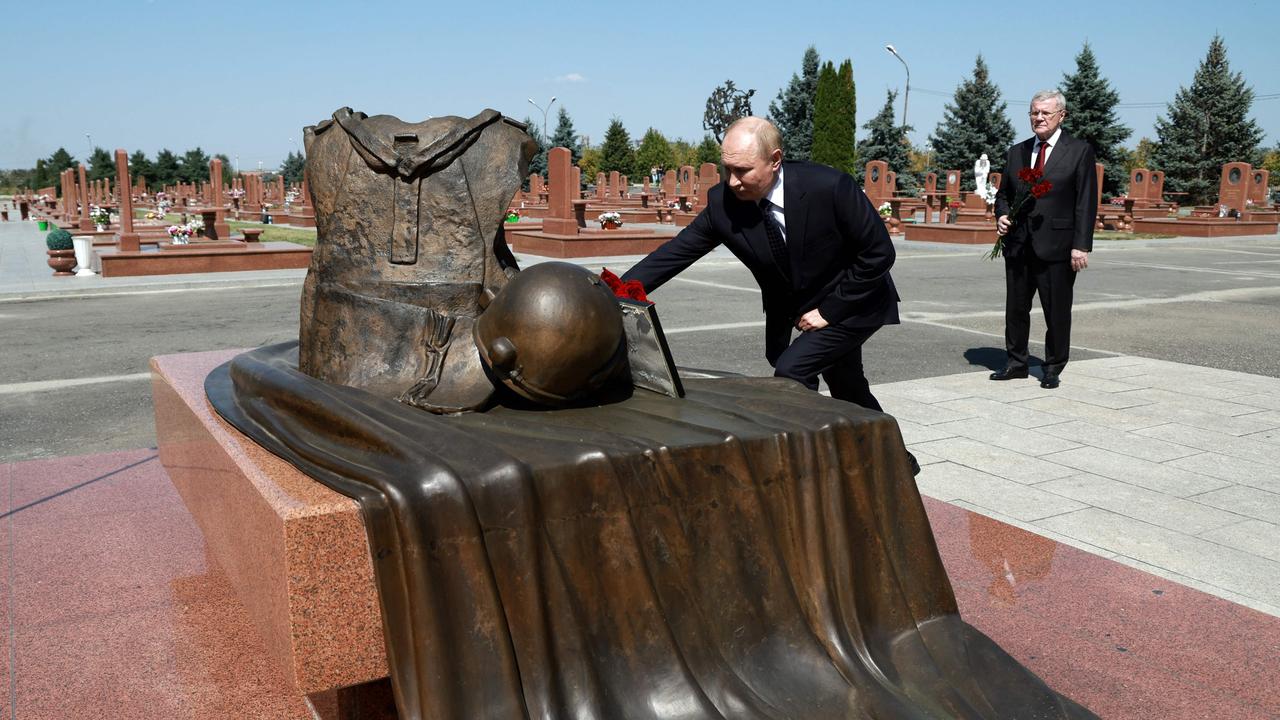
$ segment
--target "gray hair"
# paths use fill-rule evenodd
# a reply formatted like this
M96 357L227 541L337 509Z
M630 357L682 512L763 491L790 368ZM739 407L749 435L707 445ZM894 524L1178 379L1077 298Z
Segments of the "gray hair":
M746 116L733 122L725 131L725 139L732 132L738 131L748 133L754 138L759 157L767 159L774 151L781 148L782 142L780 131L770 122L764 118L753 116Z
M1054 90L1041 90L1035 93L1030 102L1031 105L1044 100L1054 100L1057 105L1057 111L1064 112L1067 108L1067 104L1066 99L1062 92L1056 89Z

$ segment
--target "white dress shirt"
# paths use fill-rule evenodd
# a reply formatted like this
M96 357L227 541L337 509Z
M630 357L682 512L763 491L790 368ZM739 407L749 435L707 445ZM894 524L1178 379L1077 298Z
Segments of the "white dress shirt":
M1031 159L1031 163L1030 167L1035 168L1037 155L1040 151L1040 145L1047 143L1048 147L1043 162L1047 163L1057 145L1062 131L1060 126L1047 141L1041 141L1037 136L1033 145Z
M786 230L784 206L783 177L783 169L780 167L774 183L764 199L771 203L769 210L781 231L784 243L786 239Z

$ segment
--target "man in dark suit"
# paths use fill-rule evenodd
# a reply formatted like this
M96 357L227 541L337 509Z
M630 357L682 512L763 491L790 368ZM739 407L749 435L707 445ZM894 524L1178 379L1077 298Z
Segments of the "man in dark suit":
M735 122L727 131L722 146L722 161L729 178L709 190L707 205L687 228L630 269L622 278L638 280L651 292L722 243L751 271L761 289L765 316L765 355L779 377L792 378L817 391L819 374L827 383L833 397L881 411L863 371L861 347L882 325L898 323L898 296L889 272L896 254L880 216L851 176L826 166L802 162L783 162L780 133L771 123L752 116ZM792 341L793 328L800 334Z
M1066 100L1059 91L1040 91L1032 98L1029 115L1034 136L1010 148L996 201L997 229L1004 238L1006 289L1005 335L1008 358L1005 368L992 374L990 379L1000 381L1028 377L1028 342L1032 297L1038 292L1047 327L1041 388L1057 388L1069 354L1073 287L1077 273L1087 268L1097 210L1097 184L1094 152L1090 144L1061 131L1060 125L1066 114ZM1028 168L1041 170L1051 189L1041 197L1029 197L1014 217L1009 216L1017 198L1030 190L1027 183L1019 179L1019 172Z

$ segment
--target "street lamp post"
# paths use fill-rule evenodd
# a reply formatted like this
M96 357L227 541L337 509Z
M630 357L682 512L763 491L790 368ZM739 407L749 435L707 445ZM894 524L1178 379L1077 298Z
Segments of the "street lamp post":
M548 113L557 98L552 96L545 110L540 106L531 98L528 99L528 102L541 111L544 119L543 126L543 136L544 142L549 142L547 135L547 117Z
M904 92L904 106L902 122L904 128L907 124L907 113L910 83L910 73L908 65L892 44L886 44L885 49L897 58L903 64L906 71L906 86Z
M86 133L86 138L88 142L89 148L90 157L92 156L94 147L92 141L90 133Z

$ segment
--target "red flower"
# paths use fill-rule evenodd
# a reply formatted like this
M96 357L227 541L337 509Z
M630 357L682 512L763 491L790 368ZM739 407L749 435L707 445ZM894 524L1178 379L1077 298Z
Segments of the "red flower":
M601 280L609 287L616 297L625 298L641 302L648 302L646 293L642 284L637 280L622 281L619 277L605 268L600 274Z
M1028 167L1021 169L1018 173L1018 178L1024 182L1031 184L1038 182L1043 176L1043 171Z
M1031 194L1038 199L1043 197L1051 191L1052 187L1052 183L1049 181L1043 181L1033 186L1030 190Z

